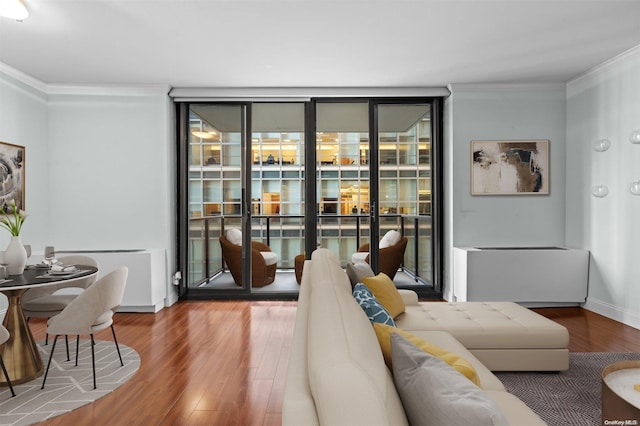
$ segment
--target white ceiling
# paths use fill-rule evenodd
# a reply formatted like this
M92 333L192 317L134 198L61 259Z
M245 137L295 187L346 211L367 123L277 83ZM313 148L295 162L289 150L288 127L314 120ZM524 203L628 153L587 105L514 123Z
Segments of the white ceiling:
M48 84L95 85L169 85L175 87L388 87L445 86L450 83L543 83L564 82L640 43L640 0L588 0L424 0L420 1L392 0L24 0L31 16L21 23L0 17L0 62Z

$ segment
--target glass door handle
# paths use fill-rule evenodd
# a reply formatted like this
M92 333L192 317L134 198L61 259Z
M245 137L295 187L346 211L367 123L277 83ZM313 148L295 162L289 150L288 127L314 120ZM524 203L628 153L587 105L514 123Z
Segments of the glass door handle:
M374 200L372 203L371 201L370 218L371 222L374 223L376 222L376 214L375 216L376 208L376 203Z

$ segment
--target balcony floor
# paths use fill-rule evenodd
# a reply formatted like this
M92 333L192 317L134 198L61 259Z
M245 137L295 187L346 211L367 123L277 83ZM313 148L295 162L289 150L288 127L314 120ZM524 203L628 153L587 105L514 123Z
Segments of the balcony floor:
M297 293L299 290L299 286L296 281L294 271L290 269L277 270L275 282L266 286L257 288L252 288L252 293L256 294L265 293ZM225 271L198 287L201 289L223 290L236 289L240 289L235 283L229 271ZM425 285L421 283L416 283L412 276L402 271L398 271L394 278L394 282L398 287L407 288L418 286Z

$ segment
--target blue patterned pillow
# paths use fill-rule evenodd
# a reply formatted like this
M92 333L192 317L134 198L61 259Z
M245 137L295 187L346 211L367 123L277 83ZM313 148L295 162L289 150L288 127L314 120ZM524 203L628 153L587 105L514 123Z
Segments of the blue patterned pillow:
M392 316L389 313L378 301L369 289L363 283L358 283L354 286L353 295L355 299L366 314L371 322L377 322L396 327L395 323Z

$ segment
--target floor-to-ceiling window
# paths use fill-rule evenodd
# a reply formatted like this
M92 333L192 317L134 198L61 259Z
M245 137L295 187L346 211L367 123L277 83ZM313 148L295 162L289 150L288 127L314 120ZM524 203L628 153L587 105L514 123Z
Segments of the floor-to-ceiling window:
M414 288L422 294L440 294L440 285L438 281L440 242L437 237L440 164L437 160L441 142L440 103L439 99L313 99L301 102L208 102L179 104L180 128L179 196L181 200L179 249L184 278L181 292L184 297L280 297L297 295L300 261L315 247L325 247L337 253L343 264L352 261L352 254L367 243L372 254L366 259L377 269L378 240L389 230L397 230L409 239L394 281L398 287ZM250 257L253 242L265 244L276 258L274 280L265 284L255 280L264 268ZM241 233L240 268L221 242L232 228Z

